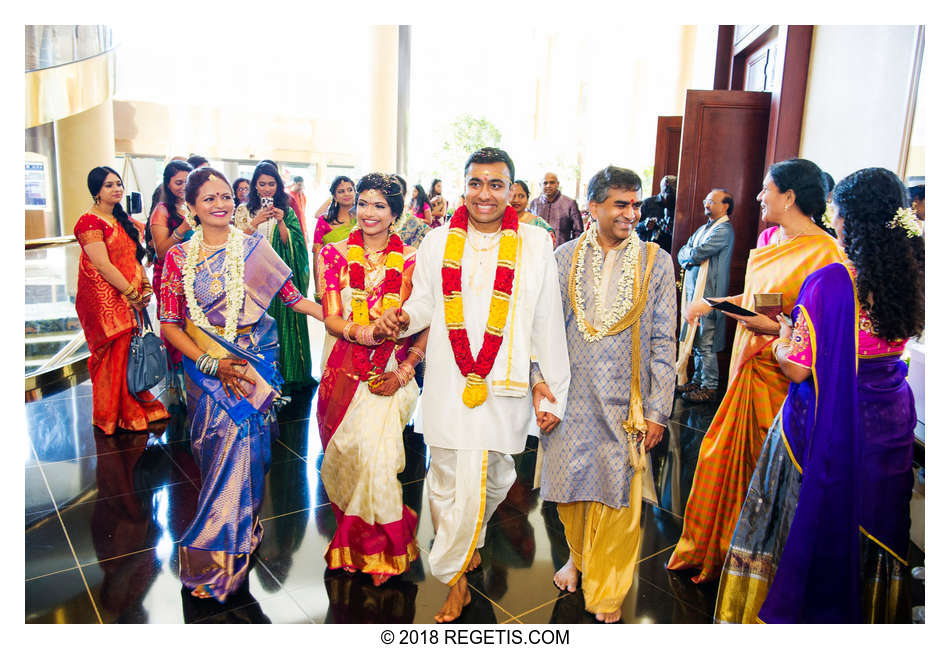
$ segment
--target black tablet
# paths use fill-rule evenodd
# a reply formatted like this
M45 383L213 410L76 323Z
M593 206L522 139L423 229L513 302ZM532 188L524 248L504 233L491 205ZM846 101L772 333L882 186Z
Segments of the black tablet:
M706 298L704 298L704 302L713 308L731 314L746 317L752 317L758 315L757 313L747 310L728 301L724 300L717 302L713 302Z

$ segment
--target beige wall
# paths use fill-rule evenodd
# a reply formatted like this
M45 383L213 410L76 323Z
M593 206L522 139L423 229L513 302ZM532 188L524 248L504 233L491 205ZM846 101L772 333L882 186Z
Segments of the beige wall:
M261 159L270 158L283 161L328 164L353 164L355 153L351 151L340 125L328 120L297 118L280 114L262 114L244 110L160 104L136 101L115 101L115 150L122 153L168 157L196 152L211 158Z
M908 100L908 87L915 50L916 26L815 26L801 141L801 156L812 160L838 180L859 168L879 166L898 172L904 124Z
M54 122L58 176L60 187L61 210L64 235L71 235L76 221L92 204L92 199L86 183L88 172L94 167L104 165L111 166L115 157L114 141L108 136L114 131L112 101L108 100L98 106Z

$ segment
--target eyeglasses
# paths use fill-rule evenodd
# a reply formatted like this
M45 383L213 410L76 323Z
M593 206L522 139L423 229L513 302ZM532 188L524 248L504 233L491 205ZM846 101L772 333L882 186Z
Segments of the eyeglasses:
M717 201L710 199L705 199L701 202L705 205L708 204L722 203L722 201Z

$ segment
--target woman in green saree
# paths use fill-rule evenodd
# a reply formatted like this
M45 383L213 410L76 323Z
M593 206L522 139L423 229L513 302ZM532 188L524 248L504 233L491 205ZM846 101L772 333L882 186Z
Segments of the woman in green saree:
M299 220L291 207L277 168L268 162L262 162L257 165L251 180L251 188L247 204L239 206L235 212L234 224L247 233L260 232L292 272L292 282L302 295L306 295L309 287L310 271L305 239ZM284 379L284 391L288 392L317 384L312 376L311 355L306 317L294 312L276 298L267 311L276 321L279 344L279 370Z

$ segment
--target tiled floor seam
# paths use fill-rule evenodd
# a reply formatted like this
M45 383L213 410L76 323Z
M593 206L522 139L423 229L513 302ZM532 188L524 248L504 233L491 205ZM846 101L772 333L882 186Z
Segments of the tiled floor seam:
M529 614L553 603L559 599L568 595L567 593L562 593L562 594L549 601L543 603L517 615L514 615L502 623L510 623L513 619L523 624L525 623L519 618ZM674 547L675 547L675 544L642 558L638 560L638 564L661 554ZM649 580L643 579L649 583ZM651 583L651 585L656 586L656 585Z
M505 614L509 616L508 620L516 617L487 595L474 586L473 586L469 580L468 587L473 590L500 610ZM424 554L428 557L429 550L420 546L420 557Z
M569 593L564 592L553 599L536 606L506 620L502 623L508 623L515 619L520 623L525 624L520 618L521 616L525 616L558 601L560 599L569 595Z
M69 548L85 588L86 592L99 623L102 625L103 621L97 605L91 591L66 527L55 501L53 494L44 470L40 466L40 473L50 497L53 503L56 514L66 539ZM31 449L35 458L38 462L38 456L31 439Z
M313 618L294 596L291 590L285 587L283 583L274 574L267 565L266 562L258 558L257 562L280 587L279 591L282 591L288 595L304 616L311 624L316 624L316 622Z
M667 588L661 585L655 583L646 577L640 576L639 579L641 579L646 583L662 592L666 593L676 601L684 605L706 617L712 622L714 618L708 612L681 598Z

